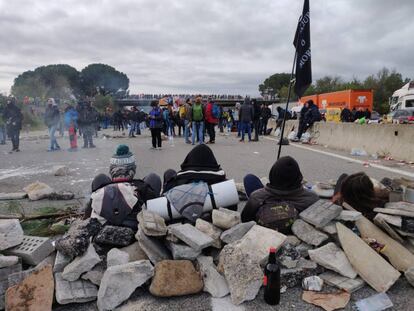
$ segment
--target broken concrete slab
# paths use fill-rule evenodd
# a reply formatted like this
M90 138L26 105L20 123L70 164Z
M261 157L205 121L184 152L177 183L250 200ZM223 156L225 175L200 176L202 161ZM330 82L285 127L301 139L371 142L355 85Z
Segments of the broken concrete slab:
M201 254L201 250L196 250L192 248L192 247L185 244L179 243L175 243L168 241L166 243L167 248L171 251L174 260L194 260Z
M325 226L321 228L321 230L331 235L333 235L337 234L336 227L336 221L332 221L330 222Z
M307 258L309 256L308 251L314 248L312 245L306 243L302 243L297 246L296 245L296 249L302 257Z
M302 299L306 302L319 306L327 311L333 311L333 310L345 308L349 301L351 297L350 293L345 292L331 293L319 293L311 291L304 291L302 295Z
M377 215L374 219L374 223L380 228L382 229L389 234L390 237L401 243L404 243L404 239L389 225L381 215L386 215L384 214L377 214Z
M323 286L324 282L320 277L316 276L311 276L304 278L302 281L302 287L304 290L313 291L317 291L317 292L321 291Z
M397 209L409 211L414 211L414 203L413 203L402 201L398 202L389 202L385 204L385 208Z
M211 237L197 229L193 226L189 224L182 224L177 226L173 226L169 229L173 235L174 235L182 241L193 248L194 250L199 251L203 249L212 245L214 241Z
M195 269L191 261L185 260L165 260L156 264L155 269L155 273L150 286L149 290L152 295L159 297L167 297L180 296L198 293L203 290L203 282L200 275Z
M141 248L145 253L151 262L155 264L163 260L170 259L171 255L163 243L157 239L146 236L140 228L136 235L136 239L137 239Z
M51 254L55 249L50 238L43 237L29 236L25 235L21 244L20 244L3 252L8 255L12 255L20 257L26 263L30 265L37 265L43 260Z
M327 271L319 275L320 278L324 280L326 284L337 287L351 293L356 291L363 287L365 283L362 279L358 277L354 279L348 278L336 273L331 271Z
M54 279L51 265L47 265L39 270L32 273L28 276L20 283L7 289L5 297L5 306L6 310L25 310L38 311L51 310L52 308L54 289Z
M257 259L251 257L251 253L245 253L239 246L240 241L239 241L226 245L223 249L220 254L219 270L223 270L225 278L228 284L233 304L238 305L246 301L253 300L257 295L262 284L263 274Z
M284 244L288 244L293 246L295 247L302 243L301 242L296 236L292 235L288 235L285 240Z
M354 222L359 219L362 215L360 212L356 211L343 210L337 218L336 216L336 220L345 221L350 221Z
M313 204L299 214L299 217L308 223L313 225L318 228L324 227L326 225L331 221L340 215L342 208L341 206L335 204L330 201L324 200L319 200Z
M270 247L274 247L278 249L284 244L286 237L285 235L277 231L258 225L254 225L243 237L239 242L239 246L243 252L248 253L258 262L265 260L268 256Z
M410 267L412 268L407 269L404 274L404 275L409 283L414 287L414 267Z
M280 258L279 257L279 262L282 267L282 268L291 269L296 268L298 263L298 260L295 260L288 256L284 256Z
M382 249L381 254L387 257L390 262L397 270L401 271L405 271L410 268L414 266L414 255L410 252L398 242L391 238L372 223L371 223L367 218L363 217L357 221L356 224L360 232L363 239L368 238L373 238L378 242L386 246Z
M62 252L58 251L56 253L55 261L54 265L53 270L54 273L58 272L62 272L65 267L70 263L72 259L69 257L65 256Z
M138 241L130 245L122 248L120 248L120 250L129 254L129 262L131 262L141 260L146 260L149 258L148 257L142 249Z
M219 298L226 296L230 293L229 288L227 282L224 277L217 271L216 267L213 262L213 258L206 256L199 256L197 259L198 266L203 278L204 287L203 290L209 293L212 297Z
M149 260L140 260L142 261L131 262L126 264L109 267L104 274L98 293L98 299L97 304L100 311L112 310L130 297L130 296L137 288L141 286L154 275L154 269Z
M218 210L216 209L215 208L212 212L212 221L214 225L224 230L230 229L232 227L240 223L241 223L241 215L239 212L230 210L225 208L220 208Z
M292 232L301 240L306 243L311 245L318 246L329 238L328 235L317 230L312 226L304 221L300 219L298 219L293 223L292 228Z
M96 253L95 249L92 244L90 244L85 254L81 256L76 257L73 261L64 268L62 275L63 278L68 281L74 281L79 279L82 273L86 272L92 269L95 265L101 261L101 259L97 253Z
M344 276L352 279L356 277L357 275L356 271L353 269L344 252L337 246L331 242L321 247L313 250L308 251L310 259L320 265L326 268L334 271Z
M120 250L116 248L113 248L108 252L107 257L107 265L108 267L122 264L125 264L129 262L129 254Z
M141 228L147 236L165 236L167 233L167 227L165 223L165 221L162 217L155 213L147 210L143 210L137 215L137 219Z
M7 200L18 200L23 199L27 197L27 193L23 192L17 192L15 193L0 193L0 201Z
M100 286L101 281L106 270L106 264L105 266L104 262L100 262L91 270L85 273L80 277L84 280L85 280L89 281L98 286Z
M24 188L23 189L27 194L29 198L29 200L36 201L34 200L39 200L47 198L52 194L55 192L53 188L44 183L37 181L37 182L30 184Z
M95 243L117 247L123 247L127 246L131 244L135 241L134 237L135 233L132 229L128 227L123 227L117 226L105 225L98 233L95 238Z
M8 276L12 274L17 273L22 271L22 265L20 261L16 264L11 266L5 267L0 269L0 282L4 281L5 279L6 281L8 280Z
M220 238L224 243L229 244L239 240L244 237L244 235L257 223L254 221L249 221L251 222L241 223L236 225L229 229L224 231L221 235Z
M305 259L301 257L298 261L296 267L300 269L311 269L313 270L318 268L317 263L314 262L310 260Z
M0 268L3 268L15 265L19 262L19 258L16 256L5 256L0 254Z
M390 215L378 213L375 217L374 220L375 222L375 219L380 218L390 224L399 228L401 228L402 224L402 216Z
M400 210L402 209L392 208L374 208L374 212L379 213L393 215L410 217L414 218L414 211Z
M372 287L379 292L385 292L396 282L400 275L400 273L368 245L360 238L349 229L340 223L337 223L338 238L339 238L341 245L347 257L355 271Z
M78 303L83 303L95 300L97 296L98 292L97 286L96 286L90 282L83 280L79 280L71 282L67 281L62 277L62 273L56 273L55 275L56 301L60 304L65 305L63 304Z
M23 230L18 219L0 219L0 251L5 250L18 245L22 243L24 234Z
M199 217L196 221L195 227L202 232L206 234L211 237L214 241L214 242L211 246L216 248L221 249L222 245L222 243L220 239L221 233L222 235L222 230L210 223L200 218Z

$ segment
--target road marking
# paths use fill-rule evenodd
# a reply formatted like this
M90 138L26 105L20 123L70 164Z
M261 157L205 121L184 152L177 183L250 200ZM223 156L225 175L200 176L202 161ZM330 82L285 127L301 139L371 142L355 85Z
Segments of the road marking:
M398 174L414 178L414 173L407 172L399 169L392 168L382 165L365 161L360 160L333 153L312 148L297 144L291 144L289 145L297 148L306 150L311 151L325 155L333 157L347 161L364 165L364 164L368 163L370 167L371 167ZM278 140L273 138L267 137L263 137L269 140L275 141L279 141Z

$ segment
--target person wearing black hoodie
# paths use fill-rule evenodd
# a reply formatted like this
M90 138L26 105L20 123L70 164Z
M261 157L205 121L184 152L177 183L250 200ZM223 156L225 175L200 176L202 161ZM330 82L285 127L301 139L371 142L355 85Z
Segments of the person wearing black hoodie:
M186 157L181 165L181 170L178 172L172 169L167 170L164 174L164 180L163 193L164 193L177 186L190 183L192 182L203 181L210 185L221 182L226 180L226 176L220 165L218 163L211 149L207 145L201 144L203 145L198 145L191 150Z
M278 214L272 215L275 207L280 206L285 206L286 210L283 214L284 218L289 211L294 215L304 210L314 203L319 200L318 196L313 192L305 189L302 185L303 177L298 164L291 156L280 157L272 167L269 174L269 182L265 187L257 176L250 174L244 178L244 184L246 193L248 197L248 201L242 212L241 217L243 222L247 222L252 220L256 221L260 224L276 229L281 230L286 228L273 227L269 222L273 216L277 218Z
M300 113L299 126L298 132L295 141L299 141L301 138L302 134L306 132L315 122L320 121L321 121L321 115L318 108L314 103L313 100L308 100L304 105Z
M256 99L252 99L253 113L253 123L254 133L255 135L253 141L259 141L259 135L261 119L261 109L260 105L257 101Z
M7 134L10 138L12 142L12 148L11 152L20 152L19 145L19 139L20 131L22 127L23 116L20 109L16 106L16 99L13 97L7 100L7 104L4 110L3 115L3 119L6 125Z

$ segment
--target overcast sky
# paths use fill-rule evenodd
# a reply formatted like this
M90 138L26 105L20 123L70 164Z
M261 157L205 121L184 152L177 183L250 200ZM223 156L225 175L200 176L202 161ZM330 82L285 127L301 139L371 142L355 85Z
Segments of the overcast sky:
M302 10L303 0L115 0L0 0L0 92L9 91L15 77L24 71L48 64L66 63L80 70L88 64L98 62L108 64L127 74L130 79L130 89L132 93L168 92L190 92L240 94L258 95L258 84L271 74L278 72L290 72L294 53L292 42L298 18ZM326 75L339 75L346 79L356 76L362 79L384 67L393 68L402 73L404 77L414 78L414 0L311 0L311 35L313 71L314 79Z

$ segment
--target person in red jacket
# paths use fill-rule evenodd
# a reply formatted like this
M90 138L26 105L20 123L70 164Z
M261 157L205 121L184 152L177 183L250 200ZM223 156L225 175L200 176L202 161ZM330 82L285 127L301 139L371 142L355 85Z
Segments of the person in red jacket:
M205 108L205 123L207 132L209 136L209 140L206 144L214 144L215 142L215 126L218 124L219 120L217 116L216 117L217 112L215 111L218 108L212 100L211 101L210 99Z

